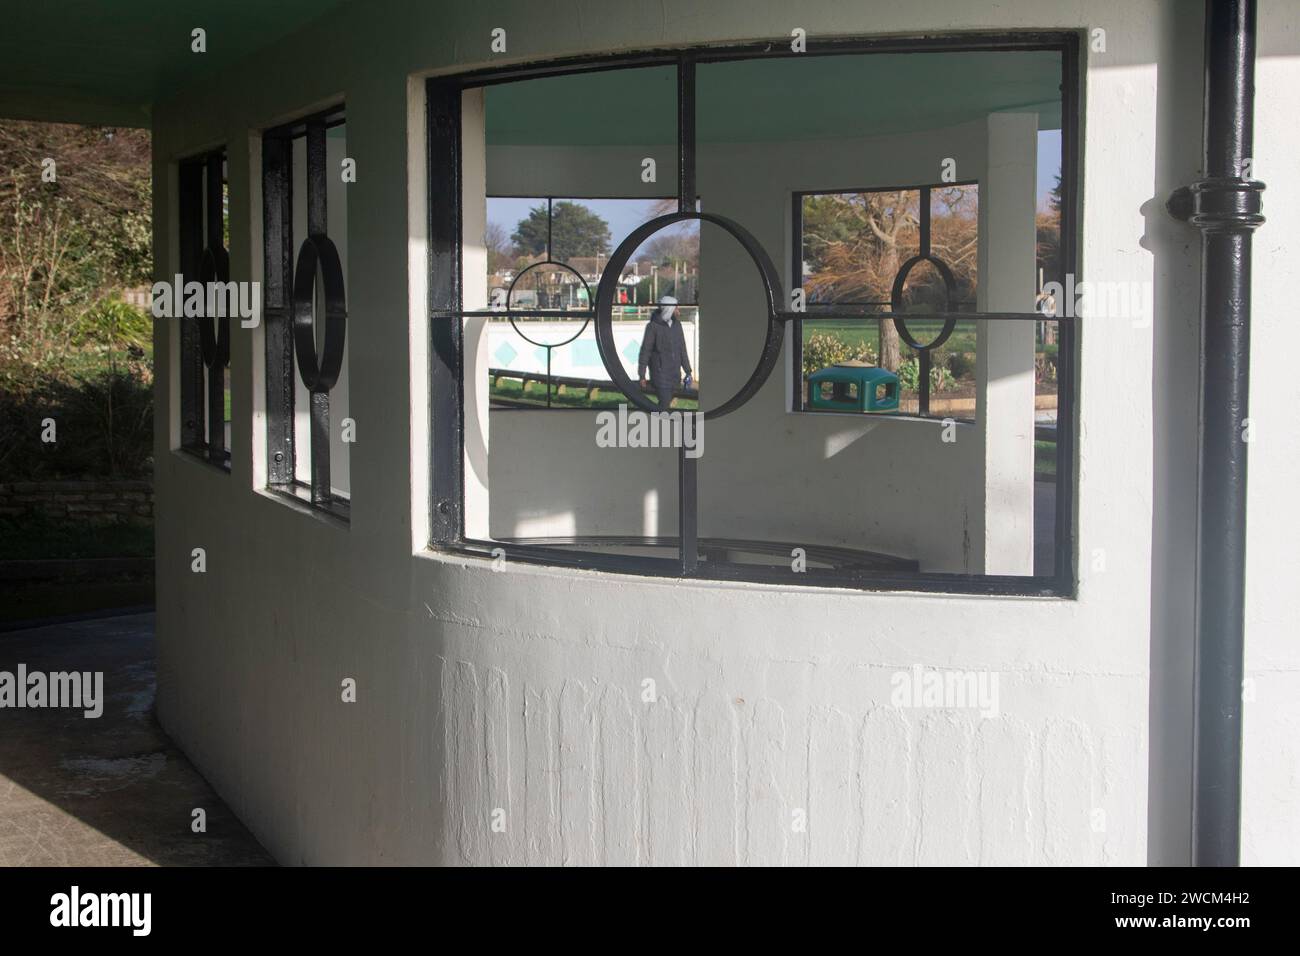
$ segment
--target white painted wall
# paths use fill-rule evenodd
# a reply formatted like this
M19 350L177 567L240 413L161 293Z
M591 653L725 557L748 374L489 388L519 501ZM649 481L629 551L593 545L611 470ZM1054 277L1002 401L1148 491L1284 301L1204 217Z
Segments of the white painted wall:
M977 426L984 450L979 514L983 520L981 571L1003 574L1032 574L1034 553L1034 369L1035 329L1032 323L985 321L977 323ZM981 312L1033 312L1036 262L1036 144L1039 120L1036 113L1004 113L988 116L987 161L979 212L984 254L977 297Z
M1249 452L1245 714L1244 718L1243 863L1294 866L1300 858L1300 641L1300 603L1296 601L1295 583L1300 577L1300 556L1295 545L1294 476L1300 461L1300 439L1293 421L1295 328L1288 320L1300 274L1296 256L1300 248L1295 210L1300 209L1300 185L1292 174L1300 147L1300 130L1294 122L1296 92L1300 87L1300 19L1294 6L1271 2L1261 6L1258 25L1259 57L1256 78L1255 176L1265 182L1264 209L1268 221L1254 237L1250 416L1256 431Z
M1176 837L1148 824L1148 767L1164 798L1151 817L1178 813L1180 760L1148 755L1148 736L1178 742L1177 711L1191 689L1174 680L1153 696L1152 591L1162 606L1160 648L1169 658L1184 556L1152 549L1154 448L1163 481L1180 488L1145 382L1170 384L1176 409L1196 404L1187 348L1163 347L1153 380L1153 328L1085 328L1081 337L1077 599L975 598L683 583L523 567L411 551L424 538L425 436L422 179L418 72L486 66L490 28L509 29L509 60L789 34L789 12L730 0L707 6L512 2L447 8L386 2L347 6L156 111L155 259L161 277L174 268L172 160L220 140L230 145L232 279L260 273L255 130L347 97L349 150L358 161L358 182L349 187L351 408L363 439L351 449L352 522L346 528L258 490L258 335L236 330L232 356L233 466L229 477L171 452L163 427L157 445L159 719L269 850L284 863L904 862L1131 863L1180 857ZM1170 42L1184 29L1170 3L1066 0L958 8L940 0L872 2L804 4L798 18L810 34L1105 26L1108 52L1089 55L1084 124L1082 265L1088 277L1139 281L1185 274L1198 255L1198 237L1162 226L1172 128L1199 129L1199 90L1181 78L1190 52ZM1246 860L1297 863L1295 769L1297 759L1294 552L1284 522L1298 449L1284 421L1296 331L1289 321L1296 230L1282 177L1296 146L1291 115L1300 10L1271 0L1262 13L1259 144L1273 219L1257 237L1256 301L1255 409L1265 438L1253 448L1249 662L1260 692L1247 711ZM890 675L914 666L997 671L1000 715L892 708ZM1156 302L1155 329L1186 321L1178 295ZM157 325L156 355L173 355L173 327ZM189 573L189 550L207 547L208 573ZM159 363L157 394L172 397L172 367ZM342 678L358 680L358 703L339 703ZM493 808L506 810L506 834L489 830ZM641 703L645 679L656 680L657 703ZM798 809L807 811L807 833L790 828Z

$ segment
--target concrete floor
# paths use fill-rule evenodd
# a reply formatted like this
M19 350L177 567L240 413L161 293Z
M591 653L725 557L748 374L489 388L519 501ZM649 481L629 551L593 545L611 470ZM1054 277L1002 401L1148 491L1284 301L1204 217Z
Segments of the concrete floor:
M87 720L79 709L0 709L0 866L273 865L273 861L163 732L152 715L155 686L152 614L135 614L0 633L0 670L15 673L19 662L32 671L103 671L104 711L99 718ZM207 833L191 832L192 810L205 809Z

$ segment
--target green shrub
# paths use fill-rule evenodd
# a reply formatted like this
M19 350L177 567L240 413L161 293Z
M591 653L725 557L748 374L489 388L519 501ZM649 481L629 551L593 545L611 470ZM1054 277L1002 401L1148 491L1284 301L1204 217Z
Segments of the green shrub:
M77 317L73 324L72 345L84 348L88 347L105 353L116 352L140 358L152 352L152 317L122 301L104 297Z
M803 342L803 373L805 377L825 368L848 361L864 361L874 365L876 358L874 352L866 342L848 343L835 335L824 333L812 333Z
M949 354L947 364L948 371L954 379L974 379L976 371L976 352L955 352Z
M899 378L900 388L905 391L917 391L919 387L919 380L920 374L918 357L914 356L905 360L901 363L897 373ZM937 363L932 365L930 372L931 393L938 392L948 389L952 384L952 377L948 370L941 365Z
M153 403L151 378L139 362L106 368L101 366L77 373L28 370L27 376L9 375L0 396L0 482L81 477L139 477L150 473L152 466ZM54 419L57 440L51 444L42 441L45 419Z

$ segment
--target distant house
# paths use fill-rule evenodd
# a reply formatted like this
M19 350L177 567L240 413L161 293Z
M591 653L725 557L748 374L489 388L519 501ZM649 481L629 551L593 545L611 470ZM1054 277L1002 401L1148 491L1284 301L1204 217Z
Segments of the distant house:
M538 256L518 270L502 269L488 276L489 302L505 303L508 294L510 305L515 308L576 309L589 308L588 289L593 299L604 268L610 259L606 255L584 257L571 257L562 263L569 269L533 270L528 274L522 270L545 263L544 257ZM676 278L673 266L655 266L648 259L630 262L620 277L615 301L620 304L649 304L655 301L654 289L672 290ZM517 283L511 293L511 286L517 278L529 274L544 274L548 277L530 288L527 279Z

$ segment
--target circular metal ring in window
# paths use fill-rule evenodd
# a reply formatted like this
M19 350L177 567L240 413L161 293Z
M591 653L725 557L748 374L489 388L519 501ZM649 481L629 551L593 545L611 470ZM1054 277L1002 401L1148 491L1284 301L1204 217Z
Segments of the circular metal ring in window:
M202 360L209 369L222 369L229 363L230 351L230 322L228 315L223 317L206 316L199 318L200 343ZM219 247L214 250L204 248L200 260L199 279L205 302L215 301L215 296L209 294L210 284L214 282L229 283L229 258L226 249Z
M574 341L585 331L591 320L589 315L585 318L581 327L569 338L557 343L546 343L534 341L519 328L511 311L512 299L515 286L523 276L535 269L545 266L554 266L573 274L582 285L588 302L591 302L590 289L585 280L576 270L564 263L547 260L531 264L519 272L511 282L506 295L506 312L510 323L516 332L528 343L543 348L556 348L564 346ZM563 311L557 311L557 316L562 315Z
M299 373L306 388L312 392L329 391L337 381L342 365L347 318L343 274L336 246L325 234L314 234L305 239L300 250L294 277L293 296L293 335ZM325 312L325 330L322 356L317 359L314 314L316 275L319 268L323 285Z
M763 349L756 367L742 387L730 398L717 407L700 413L703 418L717 418L745 404L765 382L778 361L784 333L783 321L778 315L777 303L782 301L780 281L772 261L755 237L736 222L720 215L694 211L680 211L652 219L629 234L614 252L601 276L596 299L596 331L599 353L607 373L633 405L645 411L662 411L658 404L645 397L623 368L615 347L612 326L612 310L619 280L636 249L651 236L669 226L686 221L700 221L717 225L736 239L748 254L758 270L766 301L767 325Z
M902 296L907 277L915 266L923 262L929 262L936 267L943 281L946 295L946 307L948 312L953 312L953 296L955 281L952 273L947 264L937 257L923 254L911 257L900 268L896 275L891 293L891 310L896 313L902 311ZM910 333L903 319L897 317L893 320L902 340L910 347L918 351L937 348L945 343L955 329L956 319L951 316L945 319L943 327L933 341L925 345L918 342Z

